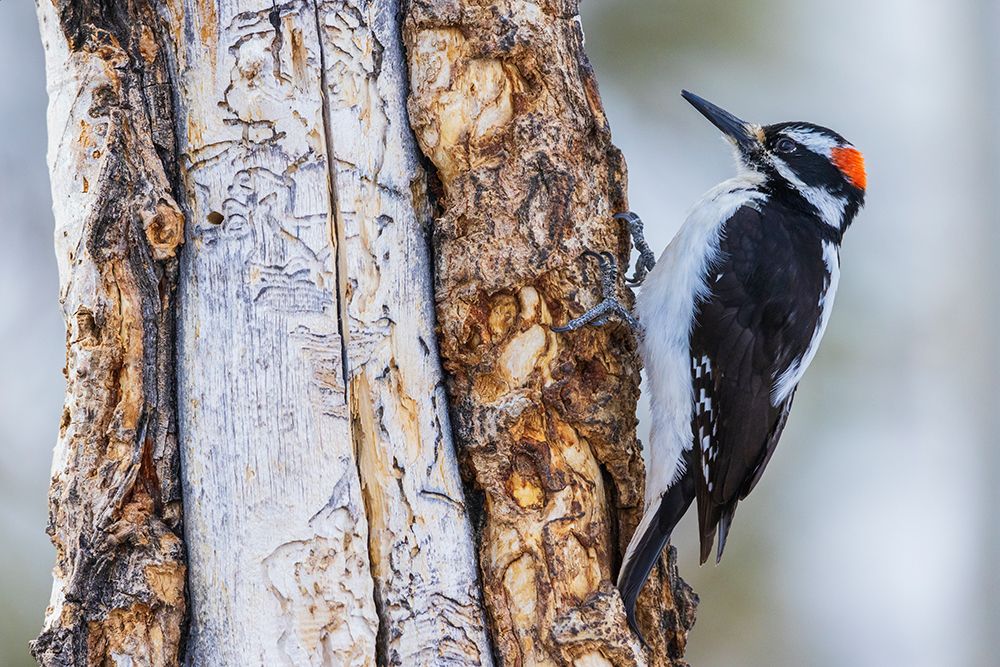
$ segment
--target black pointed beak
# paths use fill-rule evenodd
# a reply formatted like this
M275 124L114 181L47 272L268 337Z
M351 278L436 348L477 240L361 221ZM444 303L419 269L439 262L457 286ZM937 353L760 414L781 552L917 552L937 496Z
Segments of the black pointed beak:
M682 97L686 100L718 128L745 153L760 145L756 126L737 117L714 104L686 90L682 90Z

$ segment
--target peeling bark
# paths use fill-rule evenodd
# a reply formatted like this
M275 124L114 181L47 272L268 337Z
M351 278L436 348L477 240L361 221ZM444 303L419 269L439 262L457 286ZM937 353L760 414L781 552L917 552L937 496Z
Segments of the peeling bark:
M183 237L184 219L173 197L174 140L169 78L160 46L160 23L143 3L121 2L103 12L88 3L39 2L39 20L45 45L49 88L49 149L60 278L60 299L67 327L66 400L53 462L48 531L56 548L53 591L42 634L32 643L32 653L42 665L177 665L185 607L185 561L181 535L181 513L173 373L173 309L178 247Z
M478 545L483 588L497 649L505 664L679 664L694 615L695 596L663 562L640 599L639 619L651 650L646 654L627 628L621 601L611 582L621 553L640 516L643 492L643 466L635 434L639 368L634 342L623 328L610 326L557 337L548 327L580 314L600 297L595 267L579 257L585 249L613 251L624 264L630 245L610 216L625 209L625 164L611 140L593 74L583 50L576 0L476 2L469 0L411 0L403 34L409 58L411 122L423 152L432 160L442 185L442 214L434 226L437 313L456 438L462 448L464 469L484 506Z

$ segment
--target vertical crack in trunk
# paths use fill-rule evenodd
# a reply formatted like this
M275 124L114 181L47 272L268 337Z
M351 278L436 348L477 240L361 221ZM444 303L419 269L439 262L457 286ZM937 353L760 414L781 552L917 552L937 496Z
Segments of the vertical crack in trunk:
M350 400L354 340L346 308L351 289L346 278L345 232L336 161L337 142L350 139L329 125L330 88L338 86L323 39L327 6L312 1L255 3L247 0L220 3L188 0L166 4L179 69L181 156L193 223L182 273L183 317L179 329L184 362L179 385L185 488L197 490L188 506L192 599L197 606L190 638L189 659L196 664L240 664L251 658L269 664L374 664L377 618L373 603L366 514L353 449Z
M378 619L375 648L376 665L384 667L388 664L386 649L388 642L388 619L376 572L378 554L374 542L382 537L374 527L373 522L377 523L373 508L372 481L366 479L363 457L370 454L372 448L379 445L375 442L365 442L366 437L374 440L374 429L372 407L372 398L365 376L360 374L358 378L360 386L351 390L349 399L351 436L354 446L354 458L362 488L362 499L369 528L368 548L370 569L373 585L373 601Z
M368 529L368 551L378 623L375 657L378 664L424 664L442 661L456 665L489 665L489 644L485 631L471 536L444 406L433 397L442 377L434 339L430 260L423 231L429 214L425 179L405 113L405 71L398 0L317 2L313 5L320 52L323 113L335 221L341 324L350 430Z
M337 324L340 337L342 378L344 385L344 401L350 406L350 398L349 333L347 305L346 258L343 229L337 194L337 174L333 132L330 121L330 106L328 94L327 66L323 36L324 32L320 15L322 0L313 0L316 35L318 40L317 48L320 62L320 94L322 113L322 122L326 152L328 185L330 201L330 223L331 241L334 251L334 267L336 279L335 283L338 318Z
M322 0L313 0L313 6L320 64L320 96L322 104L322 122L327 153L327 173L330 201L331 242L334 248L338 326L341 344L341 358L344 395L350 417L348 424L353 446L354 461L362 487L361 501L369 528L368 551L370 565L373 561L372 540L377 538L371 530L372 509L361 464L361 456L364 446L365 429L357 399L354 395L349 351L350 337L347 285L347 263L344 227L337 188L338 183L335 147L331 117L326 51L321 13ZM381 667L386 664L385 648L387 628L383 603L374 571L370 566L369 571L373 585L373 602L378 622L375 646L375 661Z

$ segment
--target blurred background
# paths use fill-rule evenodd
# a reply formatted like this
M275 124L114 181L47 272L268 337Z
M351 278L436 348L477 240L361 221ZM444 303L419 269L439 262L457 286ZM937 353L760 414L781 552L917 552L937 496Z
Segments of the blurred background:
M702 597L687 656L692 666L935 667L1000 665L1000 483L998 350L1000 155L1000 8L994 0L913 1L695 0L583 0L583 23L615 139L629 162L631 207L645 218L652 247L665 246L700 193L734 173L730 152L715 130L678 96L683 86L752 121L809 120L838 130L865 152L869 176L868 204L845 239L836 311L819 354L797 394L796 407L765 479L739 511L722 566L697 567L696 523L689 516L676 533L681 572ZM48 471L61 408L63 343L46 166L44 68L32 2L9 0L0 4L0 216L8 240L0 245L0 640L0 666L32 665L25 646L40 628L54 555L45 533Z

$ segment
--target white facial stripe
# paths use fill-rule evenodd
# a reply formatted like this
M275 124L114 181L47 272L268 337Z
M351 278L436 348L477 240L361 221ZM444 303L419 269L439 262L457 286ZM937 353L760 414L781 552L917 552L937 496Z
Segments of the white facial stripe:
M811 204L816 208L824 222L839 230L844 217L845 201L834 195L825 188L806 185L784 161L773 155L772 163L781 176L791 184Z
M780 133L805 147L813 152L826 157L830 158L832 149L839 146L839 142L835 139L823 133L819 133L804 129L796 129L788 128L781 131Z

